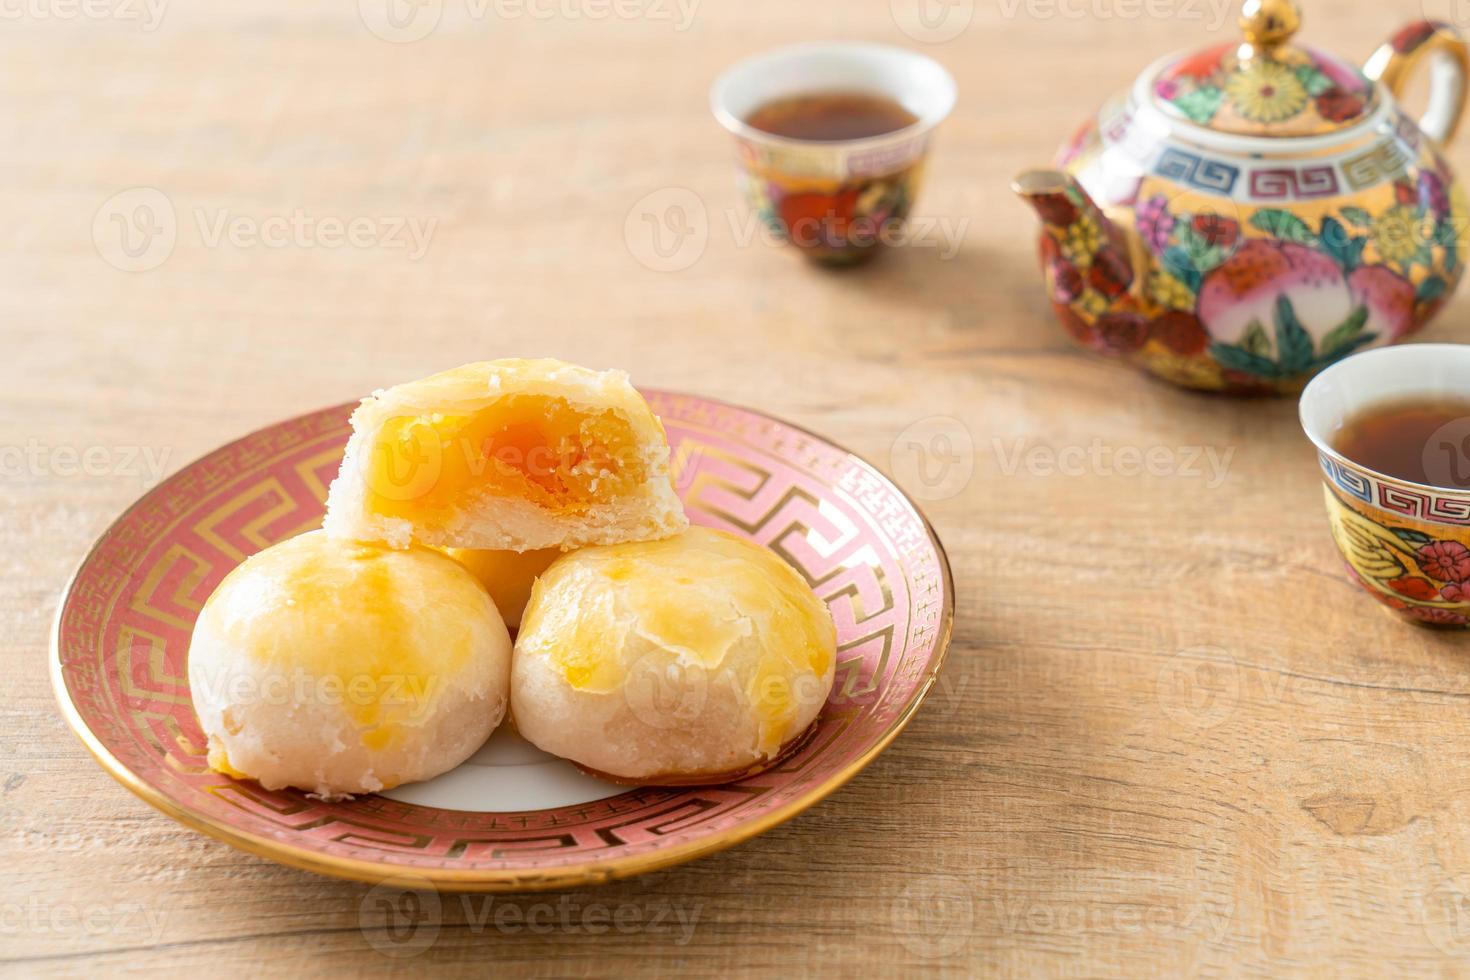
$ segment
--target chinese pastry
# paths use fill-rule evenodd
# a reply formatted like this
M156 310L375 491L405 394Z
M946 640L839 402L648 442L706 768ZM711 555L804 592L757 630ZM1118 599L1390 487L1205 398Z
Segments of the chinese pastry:
M511 686L512 714L520 734L543 750L566 758L596 775L631 783L693 784L730 781L769 766L812 726L834 683L836 631L826 606L791 566L767 548L723 532L697 527L660 541L586 548L558 558L536 582L514 649Z
M438 775L468 759L503 718L507 702L511 646L508 632L488 593L469 571L442 553L424 547L399 550L337 539L316 530L281 542L249 558L226 577L204 605L194 630L189 653L189 680L211 767L230 776L254 779L269 790L292 786L328 798L376 791Z
M479 362L377 392L355 409L346 457L330 491L325 529L335 537L380 541L398 549L417 543L438 547L523 551L656 539L680 532L688 524L669 477L669 447L661 424L622 371L597 372L553 359Z

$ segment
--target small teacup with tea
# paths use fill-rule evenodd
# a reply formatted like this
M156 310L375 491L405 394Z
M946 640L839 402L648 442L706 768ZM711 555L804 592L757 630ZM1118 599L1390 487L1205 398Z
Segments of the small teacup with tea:
M1303 393L1300 409L1301 424L1317 449L1326 484L1325 495L1334 537L1354 579L1373 597L1399 615L1423 626L1458 629L1470 628L1470 345L1432 344L1377 349L1345 359L1318 375Z
M711 106L717 118L736 138L740 183L750 206L770 230L812 259L825 264L851 264L871 256L879 247L902 240L906 218L916 195L934 128L950 113L956 96L952 77L932 59L902 49L875 44L832 42L786 47L742 61L723 73L711 89Z

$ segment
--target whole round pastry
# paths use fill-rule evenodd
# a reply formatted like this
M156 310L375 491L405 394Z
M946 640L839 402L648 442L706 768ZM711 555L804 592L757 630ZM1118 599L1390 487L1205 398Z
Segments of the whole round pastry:
M190 640L189 677L194 706L209 744L209 765L227 775L255 779L268 789L295 787L328 797L372 792L445 773L476 751L503 717L507 703L511 646L507 629L486 590L469 571L444 554L427 548L396 550L330 537L316 530L284 541L254 555L230 573L205 603Z
M729 781L768 766L813 724L834 683L836 629L825 605L791 566L763 546L721 531L693 528L660 541L585 548L560 557L537 579L518 634L512 668L512 714L519 732L534 744L599 775L626 782L688 784Z

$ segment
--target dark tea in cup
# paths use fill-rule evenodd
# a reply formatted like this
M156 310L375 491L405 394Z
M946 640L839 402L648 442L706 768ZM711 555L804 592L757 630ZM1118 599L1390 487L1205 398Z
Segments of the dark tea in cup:
M1431 396L1400 399L1370 406L1347 419L1332 441L1334 448L1353 462L1388 476L1414 483L1451 489L1470 489L1470 397Z
M782 138L823 142L863 139L886 135L918 123L918 117L906 109L896 100L881 94L859 91L825 91L781 97L761 104L744 120L753 128Z

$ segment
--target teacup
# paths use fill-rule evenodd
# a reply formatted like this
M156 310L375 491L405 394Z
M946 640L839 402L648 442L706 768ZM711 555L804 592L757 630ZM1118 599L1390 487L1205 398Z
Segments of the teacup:
M881 246L903 241L906 217L916 196L933 131L953 108L957 88L950 74L932 59L897 47L858 42L822 42L783 47L736 63L714 82L710 95L713 114L736 139L739 183L753 211L772 233L800 249L807 257L825 264L850 264L872 255ZM897 102L917 120L903 129L864 139L821 141L780 137L753 127L746 120L757 110L776 99L825 92L856 92L884 96Z
M1439 397L1470 398L1470 345L1428 344L1375 349L1345 359L1321 372L1306 388L1300 402L1300 423L1318 451L1332 533L1354 579L1373 597L1401 617L1423 626L1456 629L1470 628L1470 490L1449 489L1403 480L1367 467L1339 452L1333 441L1344 425L1366 410L1400 401ZM1470 452L1470 421L1446 427L1456 431L1437 434L1423 450L1427 454Z

